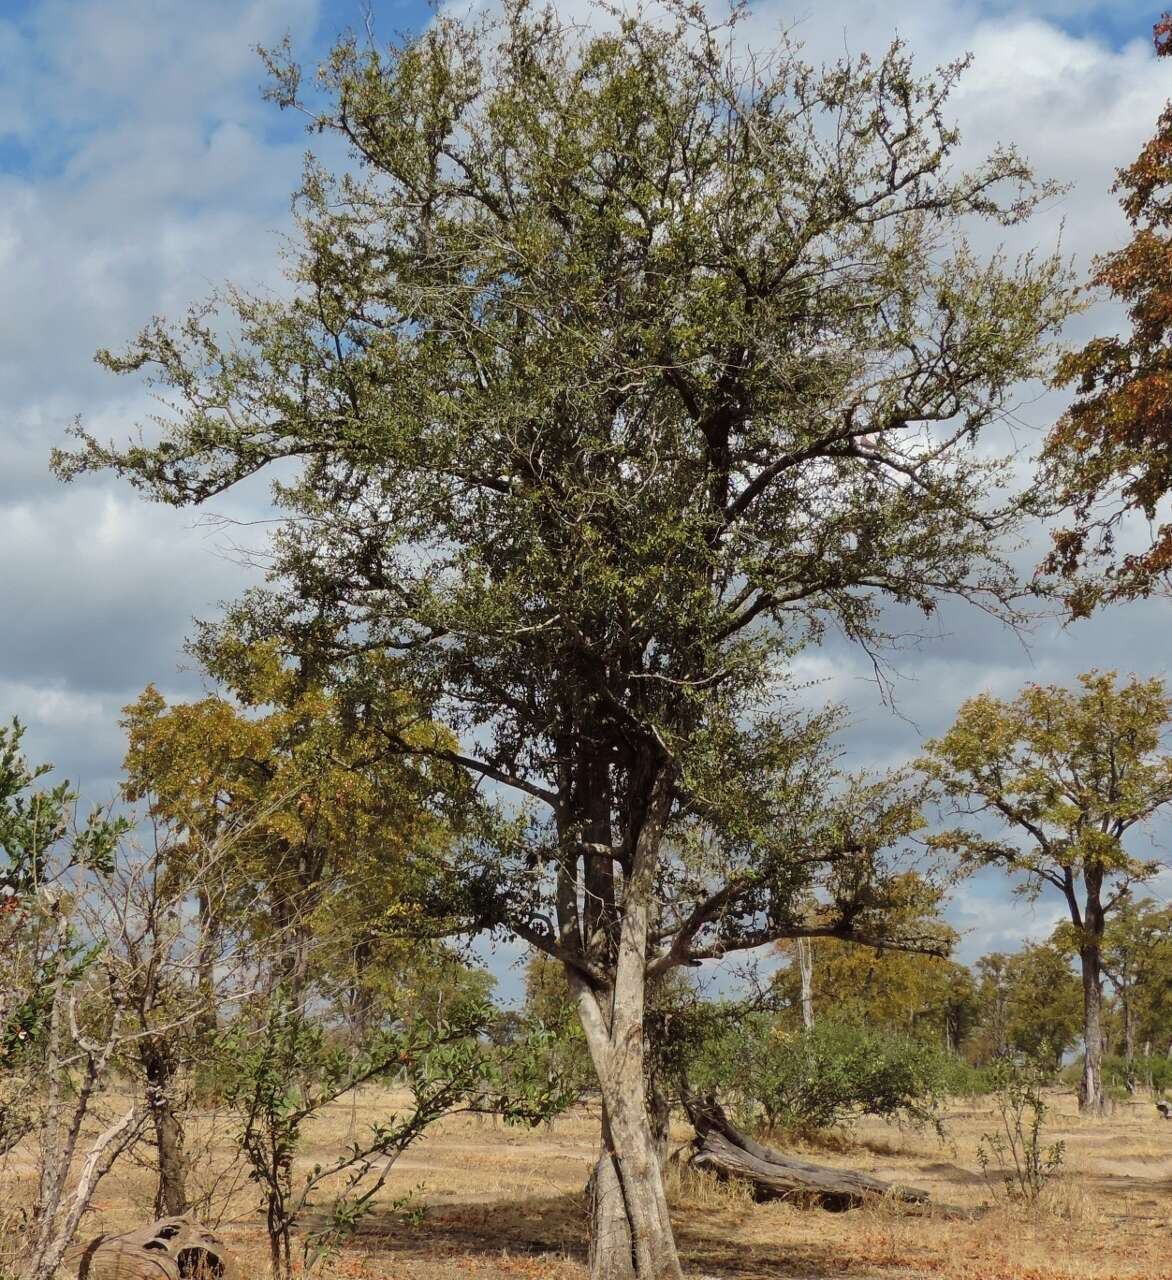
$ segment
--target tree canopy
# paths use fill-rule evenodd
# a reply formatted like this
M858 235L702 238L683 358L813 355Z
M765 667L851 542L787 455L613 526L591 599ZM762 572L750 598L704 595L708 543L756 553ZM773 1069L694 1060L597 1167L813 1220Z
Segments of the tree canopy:
M597 1173L595 1276L680 1274L641 1095L644 987L673 966L797 934L886 937L894 859L921 822L915 788L846 776L834 762L831 715L806 716L785 700L786 668L796 648L831 625L871 648L883 642L887 603L930 611L943 593L1010 610L1017 586L1002 547L1029 507L1005 450L983 445L1020 381L1039 374L1070 301L1057 260L979 258L964 238L972 219L1019 223L1048 192L1011 148L964 172L946 103L964 64L919 77L902 47L815 71L792 45L752 52L684 6L590 31L519 1L494 18L439 17L424 33L383 50L343 39L310 84L284 50L270 54L274 100L349 147L351 166L335 175L311 157L297 201L301 237L287 300L229 290L176 325L153 323L108 368L148 375L170 406L150 435L128 446L81 436L77 451L56 455L59 474L111 467L155 500L199 503L275 463L281 523L270 550L274 590L253 592L200 640L209 655L244 638L306 656L354 688L392 678L461 742L425 751L518 798L488 838L465 842L469 922L512 931L564 963L603 1090L607 1151ZM371 728L402 750L409 719L386 704Z

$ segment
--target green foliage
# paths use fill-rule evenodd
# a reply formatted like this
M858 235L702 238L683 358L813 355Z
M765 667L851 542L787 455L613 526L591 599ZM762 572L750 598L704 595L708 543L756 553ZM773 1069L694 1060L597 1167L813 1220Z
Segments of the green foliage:
M1000 831L961 828L932 835L929 843L958 857L962 867L998 866L1019 880L1017 890L1033 897L1044 889L1060 893L1070 925L1067 945L1079 955L1084 997L1083 1037L1085 1069L1080 1090L1080 1107L1101 1108L1103 946L1108 919L1126 905L1132 885L1153 879L1162 865L1127 848L1134 829L1148 823L1172 802L1172 755L1162 748L1172 719L1172 700L1161 678L1118 681L1115 673L1092 671L1079 677L1079 689L1028 684L1011 703L984 693L962 704L955 723L942 738L926 743L922 771L961 812L992 815ZM1062 1055L1056 1036L1050 1035L1049 1052ZM1041 1053L1041 1044L1026 1048Z
M466 849L469 924L506 928L609 968L617 934L580 913L547 932L535 926L570 903L534 865L605 881L614 858L578 842L600 820L626 849L656 787L669 796L672 856L660 883L680 904L661 918L691 922L670 961L782 937L803 895L822 874L841 929L882 925L881 857L921 824L914 789L840 777L826 756L827 722L787 713L777 694L794 651L831 624L864 641L881 642L883 597L930 612L941 593L979 597L995 610L1007 602L1012 576L997 541L1025 517L1026 495L998 493L1009 459L972 443L1002 421L1012 386L1040 371L1070 303L1058 260L979 261L964 239L973 216L1006 225L1025 219L1048 190L1008 147L966 172L952 165L957 139L944 107L963 67L917 78L902 47L817 72L789 45L745 63L682 5L675 25L634 17L601 34L520 2L494 18L440 17L422 36L379 50L343 40L311 83L280 49L269 57L275 98L351 148L352 165L336 174L311 159L297 201L303 234L287 299L230 291L175 325L151 324L125 354L102 353L107 367L156 380L173 409L156 444L107 445L83 434L78 452L55 458L62 476L110 466L159 501L197 504L273 464L282 465L271 591L252 593L197 645L219 675L228 671L242 639L261 638L357 685L396 679L480 754L443 756L546 807ZM388 717L383 732L409 748L408 717ZM703 910L712 883L723 886L719 909ZM372 670L379 645L396 658Z
M565 1082L567 1104L584 1094L595 1082L594 1071L585 1037L570 995L563 965L540 952L534 952L525 967L525 997L521 1017L522 1030L543 1046L546 1057L543 1063L535 1065L537 1070Z
M788 1032L768 1014L750 1014L724 1026L692 1064L688 1082L700 1091L721 1092L743 1119L754 1119L759 1112L771 1133L777 1126L797 1130L820 1130L866 1114L894 1118L914 1124L937 1124L937 1106L946 1084L948 1069L945 1054L914 1039L823 1020L810 1031Z
M883 940L902 898L896 875L922 822L920 788L907 778L849 777L834 759L834 714L808 715L786 693L794 654L830 626L869 646L885 643L888 602L931 614L941 596L972 598L1007 614L1018 585L1003 550L1035 505L1015 483L1014 450L990 442L1020 381L1042 374L1071 302L1059 259L978 257L965 238L976 220L1015 225L1052 192L1009 147L963 170L946 104L964 65L917 77L903 46L815 71L791 44L748 52L691 4L670 5L673 21L635 12L603 32L518 0L487 16L443 12L419 35L383 49L343 39L310 78L281 49L269 55L274 99L350 150L342 173L309 159L296 203L302 236L290 260L291 288L257 298L235 288L173 325L152 322L126 352L98 357L112 371L146 375L167 405L166 417L125 447L80 432L77 451L54 457L62 477L110 467L159 502L198 504L273 466L278 510L267 589L251 592L195 646L217 676L257 640L352 690L408 689L409 705L374 722L388 746L483 781L481 826L444 861L463 893L422 898L419 915L438 927L509 931L566 964L611 1101L638 1076L645 988L676 967L791 937L816 899L827 934ZM633 1218L637 1249L672 1250L657 1168L646 1190L659 1207ZM412 738L422 714L449 727L460 746Z
M980 1027L972 1047L981 1060L992 1061L1015 1054L1046 1065L1052 1074L1057 1072L1065 1054L1076 1044L1083 1024L1083 1000L1081 984L1071 967L1070 954L1051 944L1028 944L1013 954L992 953L977 960Z
M1123 837L1172 801L1172 756L1160 750L1172 716L1172 702L1162 680L1134 678L1118 684L1114 673L1090 672L1079 677L1080 690L1030 684L1011 703L983 694L964 703L952 728L940 739L928 742L922 766L947 796L997 818L1006 830L1006 838L992 839L972 831L956 830L932 838L936 846L958 852L970 865L994 864L1024 875L1023 889L1032 894L1049 885L1068 895L1067 870L1090 886L1112 879L1120 887L1155 876L1160 862L1128 853Z
M9 726L0 725L0 855L0 906L11 912L22 898L35 893L76 867L101 873L110 871L118 839L130 828L128 823L96 811L80 826L73 821L77 795L66 780L47 789L34 785L53 769L51 765L30 766L20 748L24 727L15 718Z
M1046 1144L1042 1135L1048 1110L1042 1092L1047 1080L1047 1072L1035 1064L1004 1058L992 1070L996 1109L1001 1121L1000 1130L984 1134L978 1146L977 1157L985 1178L1000 1185L1008 1199L1035 1205L1050 1182L1059 1172L1065 1159L1065 1143L1060 1140Z
M962 1058L952 1057L945 1065L942 1092L949 1097L975 1098L987 1095L995 1091L997 1084L994 1064L977 1065Z
M1145 1088L1162 1097L1172 1086L1172 1060L1163 1054L1142 1054L1130 1059L1119 1055L1107 1055L1103 1061L1103 1073L1105 1082L1115 1090L1129 1092L1136 1087Z
M81 982L102 945L83 939L71 921L71 904L81 876L109 874L119 842L129 829L129 822L96 809L80 822L75 813L77 795L68 782L40 785L53 768L50 764L31 765L20 748L25 728L16 720L0 727L0 1152L8 1149L31 1127L36 1111L30 1091L43 1067L47 1028L54 1005Z

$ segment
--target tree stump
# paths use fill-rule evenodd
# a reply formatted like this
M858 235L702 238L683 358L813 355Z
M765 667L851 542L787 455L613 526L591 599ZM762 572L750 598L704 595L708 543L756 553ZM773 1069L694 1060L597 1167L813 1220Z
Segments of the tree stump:
M240 1270L220 1237L190 1217L178 1216L159 1220L139 1230L115 1236L99 1235L79 1252L72 1253L71 1264L76 1262L78 1280L243 1280Z

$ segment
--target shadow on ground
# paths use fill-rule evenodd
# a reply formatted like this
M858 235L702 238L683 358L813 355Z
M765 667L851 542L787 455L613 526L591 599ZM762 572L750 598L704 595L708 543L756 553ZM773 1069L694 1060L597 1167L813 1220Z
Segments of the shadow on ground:
M355 1241L381 1261L402 1263L421 1259L494 1261L505 1255L576 1264L585 1272L587 1228L583 1198L577 1194L530 1199L521 1205L490 1204L435 1207L419 1222L388 1215L373 1215ZM793 1242L782 1249L776 1242L753 1243L734 1230L734 1222L755 1213L752 1207L737 1212L678 1210L674 1219L685 1273L720 1280L827 1280L831 1277L891 1276L891 1269L860 1267L858 1259L847 1259L829 1243L824 1246ZM902 1266L898 1272L900 1280L915 1280L915 1275Z

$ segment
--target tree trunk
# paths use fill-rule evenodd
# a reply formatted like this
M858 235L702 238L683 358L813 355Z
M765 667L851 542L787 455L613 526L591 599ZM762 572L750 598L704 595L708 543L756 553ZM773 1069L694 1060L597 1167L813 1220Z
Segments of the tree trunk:
M146 1093L155 1135L158 1165L158 1184L156 1192L156 1217L180 1216L190 1208L186 1191L186 1160L184 1154L184 1130L174 1105L173 1088L175 1071L173 1061L165 1046L158 1046L148 1037L140 1041L140 1058L146 1079Z
M648 1109L655 1151L661 1169L665 1167L670 1145L670 1125L671 1113L669 1099L660 1074L652 1070L648 1084Z
M1129 996L1126 990L1121 996L1125 1069L1125 1080L1128 1091L1133 1094L1137 1091L1138 1081L1135 1070L1135 1045L1136 1035L1133 1015Z
M588 1267L591 1280L635 1280L636 1275L630 1228L622 1186L618 1176L616 1155L604 1107L602 1123L602 1150L591 1176L588 1191L589 1240Z
M796 943L801 985L801 1005L803 1026L807 1031L813 1029L814 1023L813 988L813 954L811 941L806 938L799 938Z
M197 983L200 999L199 1014L195 1025L203 1046L210 1045L218 1033L218 1012L215 994L215 956L218 928L208 891L202 887L197 891L197 906L199 930L199 942L197 964Z
M1084 1062L1079 1094L1079 1110L1089 1114L1102 1114L1105 1102L1102 1079L1103 1034L1102 1029L1102 989L1098 946L1092 942L1083 946L1080 952L1084 1001Z
M721 1179L738 1179L751 1183L758 1201L791 1197L796 1194L815 1195L828 1208L847 1208L885 1197L916 1205L927 1205L929 1194L918 1188L888 1183L857 1171L827 1167L792 1158L749 1138L734 1127L713 1097L702 1098L685 1097L685 1105L696 1132L692 1162L695 1167L713 1170Z
M596 991L571 966L566 970L601 1089L605 1119L602 1157L594 1179L594 1218L591 1224L590 1280L682 1280L658 1155L647 1108L644 1039L647 957L659 847L671 799L671 780L666 770L658 770L650 787L622 897L612 990ZM626 1230L618 1221L620 1201Z
M682 1274L677 1255L660 1165L646 1108L641 1073L630 1079L621 1073L604 1094L610 1093L611 1160L620 1185L628 1223L634 1276L641 1280L681 1280ZM599 1257L600 1268L591 1274L591 1280L610 1280L612 1248Z

